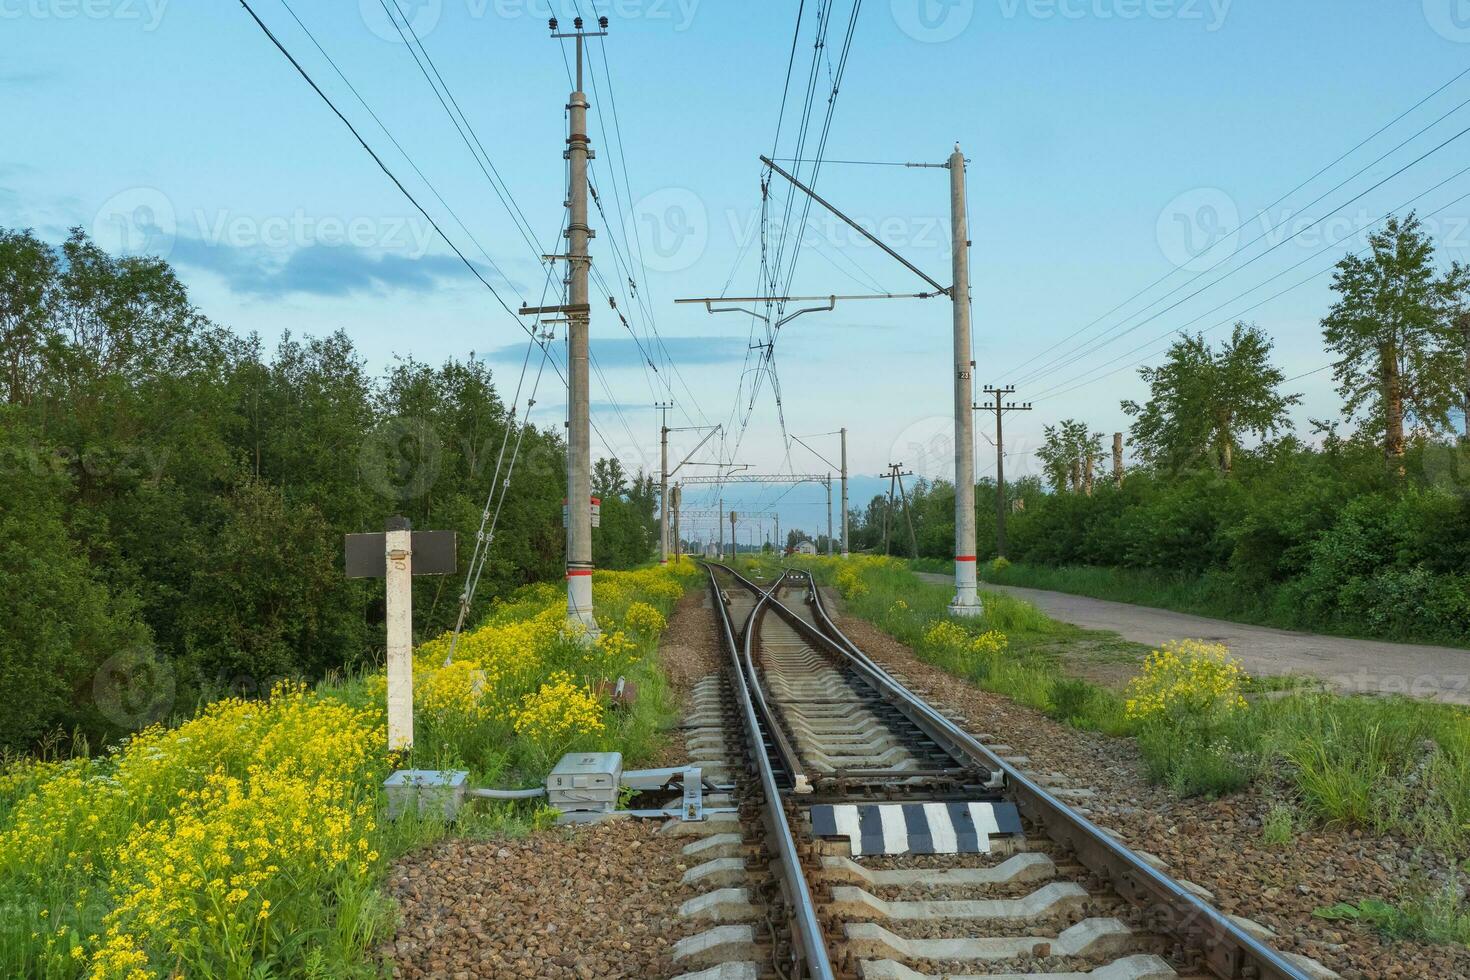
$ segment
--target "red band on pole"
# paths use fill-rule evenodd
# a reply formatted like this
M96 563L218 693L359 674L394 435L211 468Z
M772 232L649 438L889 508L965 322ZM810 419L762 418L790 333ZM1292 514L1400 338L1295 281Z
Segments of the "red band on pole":
M577 576L589 576L593 575L593 570L568 570L565 577L569 578Z
M977 561L976 556L971 555L969 556L956 556L954 560L958 562L973 562Z

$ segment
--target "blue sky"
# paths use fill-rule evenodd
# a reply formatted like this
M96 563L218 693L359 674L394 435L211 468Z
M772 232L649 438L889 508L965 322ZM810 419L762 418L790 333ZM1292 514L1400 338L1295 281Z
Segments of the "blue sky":
M1118 401L1142 394L1134 364L1166 346L1169 331L1226 325L1237 313L1270 332L1287 375L1304 375L1328 364L1316 323L1331 299L1325 274L1270 300L1363 243L1356 231L1421 194L1446 260L1467 258L1470 230L1466 136L1338 211L1337 207L1470 125L1467 76L1284 201L1278 199L1470 65L1470 3L1453 0L867 0L862 6L826 152L829 160L941 161L957 140L968 154L977 383L1016 382L1037 411L1008 417L1009 473L1026 473L1043 424L1078 416L1105 433L1127 426ZM513 385L526 338L232 0L0 0L0 102L10 138L0 147L0 225L32 227L53 241L79 223L111 248L162 253L178 266L203 312L230 328L269 336L346 330L375 368L403 355L431 361L478 352ZM675 396L675 426L729 420L737 403L750 319L673 304L674 298L757 291L760 154L771 149L798 3L700 0L580 0L611 18L611 38L593 44L592 133L604 206L594 255L639 341L602 304L594 321L598 450L636 465L657 460L655 400ZM565 55L547 36L545 0L400 0L537 241L527 244L375 0L292 0L297 14L456 214L452 219L277 0L251 4L509 303L538 302L544 279L534 253L553 250L562 219ZM783 330L776 351L787 430L800 436L848 426L853 471L873 476L892 461L938 476L947 470L951 311L936 300L850 303L799 318ZM950 278L945 171L828 164L817 188L942 283ZM914 292L924 284L816 209L793 281L794 293ZM799 445L787 453L770 388L762 386L740 454L754 472L827 467ZM1301 377L1300 423L1339 412L1328 372ZM788 524L813 525L824 495L802 486L780 500ZM677 369L645 370L642 351L657 348L637 307L642 298ZM729 491L731 504L758 510L782 490ZM565 396L541 391L535 417L557 424ZM613 245L641 255L632 298ZM796 104L811 56L810 22L797 53ZM845 27L852 0L834 0L834 36ZM1098 318L1166 274L1171 277L1100 323ZM1246 228L1200 259L1196 251L1242 223ZM980 439L981 473L993 472L993 449ZM569 22L572 0L551 0L550 9ZM614 97L624 153L612 142ZM830 457L836 438L811 440Z

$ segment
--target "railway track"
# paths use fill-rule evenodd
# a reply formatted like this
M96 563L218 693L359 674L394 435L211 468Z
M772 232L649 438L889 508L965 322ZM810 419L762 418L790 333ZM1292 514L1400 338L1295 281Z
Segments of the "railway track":
M724 730L697 729L724 754L705 758L728 766L745 831L708 836L685 852L714 854L721 839L724 868L748 887L719 889L697 912L724 902L725 915L710 914L720 924L694 941L700 980L750 980L763 976L884 980L978 976L1110 980L1198 977L1311 980L1327 973L1275 951L1071 808L1017 764L977 740L856 647L836 626L807 574L791 571L760 585L724 566L709 563L711 598L729 659L727 671L700 693L707 726L717 713Z

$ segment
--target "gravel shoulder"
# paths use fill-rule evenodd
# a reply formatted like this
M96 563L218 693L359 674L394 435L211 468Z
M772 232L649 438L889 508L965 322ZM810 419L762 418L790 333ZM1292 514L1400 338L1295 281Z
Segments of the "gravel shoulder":
M702 928L697 921L679 918L679 906L698 893L680 880L690 861L681 851L689 838L657 834L661 821L616 820L578 828L554 828L516 839L492 840L447 839L397 861L385 887L399 905L400 927L379 951L385 963L400 978L596 980L626 978L659 980L688 972L672 964L672 945ZM696 589L679 601L658 651L672 691L686 710L694 683L719 667L721 652L707 589ZM650 765L681 765L687 758L680 740L672 732L664 751Z
M660 639L659 659L672 691L678 696L681 709L688 712L693 685L701 678L720 669L724 655L719 642L718 629L708 588L699 588L691 591L679 600L669 620L669 627Z
M1321 679L1348 693L1380 693L1399 694L1470 705L1470 650L1318 635L1224 621L1161 609L1042 590L982 583L982 590L1003 592L1034 604L1054 619L1089 629L1111 630L1131 641L1155 647L1171 639L1196 638L1225 644L1251 673L1261 675L1303 675ZM923 581L940 584L952 582L950 576L916 572Z
M1222 911L1251 918L1277 932L1276 947L1310 956L1350 980L1386 978L1470 977L1470 948L1390 941L1369 927L1316 919L1314 909L1374 897L1393 903L1417 885L1423 874L1442 874L1448 869L1442 857L1420 853L1406 841L1356 832L1302 831L1285 847L1272 847L1262 841L1262 821L1279 800L1266 785L1224 800L1181 799L1165 789L1148 784L1134 742L1064 727L1041 713L975 687L919 660L908 648L865 621L841 613L840 628L871 657L903 675L929 699L966 717L970 731L1029 757L1032 770L1065 774L1074 786L1091 787L1098 795L1086 802L1094 821L1117 832L1130 847L1157 855L1168 862L1171 874L1204 885ZM824 589L830 609L842 610L839 596Z
M684 839L657 835L658 822L622 820L579 828L556 828L519 839L500 841L446 840L397 862L388 880L388 892L400 905L401 927L380 952L399 978L576 978L663 978L678 975L671 958L672 944L694 931L677 913L680 903L694 895L679 881L688 861L680 852Z

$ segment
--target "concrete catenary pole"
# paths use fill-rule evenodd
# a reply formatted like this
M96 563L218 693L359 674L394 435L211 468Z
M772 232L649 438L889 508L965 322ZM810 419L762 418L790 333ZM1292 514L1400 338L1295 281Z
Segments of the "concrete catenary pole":
M409 521L402 517L392 517L387 521L385 539L386 586L386 664L388 743L390 751L408 751L413 744L412 603L412 533Z
M682 491L681 486L676 484L672 489L672 541L674 557L676 561L682 560L682 543L680 527L680 512Z
M955 594L949 606L950 615L969 617L982 613L977 591L976 525L974 507L973 413L971 309L968 255L969 243L967 223L965 159L957 143L948 163L950 172L953 270L951 293L953 312L955 452Z
M850 554L849 527L848 472L847 449L847 430L844 426L840 431L841 439L841 492L840 496L841 514L841 556L846 559Z
M569 243L568 383L569 389L568 458L568 514L566 575L568 584L568 625L583 628L589 640L600 633L593 612L592 578L593 572L591 511L589 368L590 291L589 286L590 265L589 244L592 233L588 223L588 165L591 152L587 129L588 100L582 89L582 38L578 24L576 88L569 99L569 134L567 139L570 180L568 199L569 219L566 235Z
M667 564L670 547L670 519L668 443L669 429L667 422L668 410L672 406L668 403L660 403L655 406L663 414L660 429L660 526L659 559L661 565Z
M829 472L825 483L826 491L827 519L827 557L832 558L834 551L833 532L834 528L832 504L832 484L831 475Z

